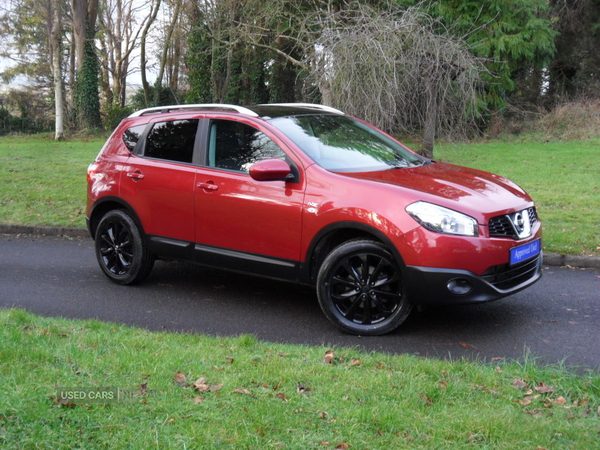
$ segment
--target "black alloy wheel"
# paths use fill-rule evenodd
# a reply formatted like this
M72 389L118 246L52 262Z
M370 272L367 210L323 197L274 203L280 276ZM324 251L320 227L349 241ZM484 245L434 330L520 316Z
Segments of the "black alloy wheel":
M149 275L154 263L154 258L148 251L141 236L140 230L130 215L122 210L114 210L107 213L101 220L96 231L95 242L96 255L100 266L109 279L118 284L133 284L141 281Z
M380 243L368 240L353 240L340 245L327 256L319 272L317 282L317 292L320 305L328 319L345 332L360 335L380 335L390 332L399 326L408 316L412 307L403 291L400 269L389 251Z

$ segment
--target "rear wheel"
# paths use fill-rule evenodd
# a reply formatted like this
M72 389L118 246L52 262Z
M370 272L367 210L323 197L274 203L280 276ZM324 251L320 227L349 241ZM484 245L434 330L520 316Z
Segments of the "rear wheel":
M97 228L95 239L95 250L100 267L110 280L118 284L126 285L140 282L148 276L154 264L154 257L149 252L141 236L140 230L130 215L122 210L111 210L103 216Z
M404 294L400 269L389 251L380 243L369 240L353 240L342 244L333 250L326 258L319 271L317 282L317 293L321 308L330 321L345 332L360 335L381 335L392 331L405 321L413 307Z

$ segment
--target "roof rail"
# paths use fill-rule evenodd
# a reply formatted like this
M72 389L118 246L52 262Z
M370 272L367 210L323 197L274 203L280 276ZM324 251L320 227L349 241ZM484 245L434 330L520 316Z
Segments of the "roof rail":
M206 109L229 110L233 110L239 113L250 115L258 118L258 114L251 110L240 106L227 104L183 104L181 105L173 105L153 107L140 110L133 113L128 117L138 117L144 115L158 113L165 113L187 109Z
M293 106L311 108L332 113L339 114L346 114L339 110L329 106L317 104L307 103L275 103L273 104L263 104L258 106L284 106L291 107Z

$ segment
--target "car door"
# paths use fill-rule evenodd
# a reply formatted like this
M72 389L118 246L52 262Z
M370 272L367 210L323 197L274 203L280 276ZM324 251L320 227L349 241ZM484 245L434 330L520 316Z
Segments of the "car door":
M129 158L122 174L121 197L133 208L140 220L145 232L153 243L161 243L171 247L180 248L194 241L194 185L197 167L192 165L199 119L159 121L151 125L141 149ZM163 254L170 252L171 251L153 248Z
M196 179L195 213L196 221L196 256L198 261L225 266L232 269L284 278L293 277L300 257L301 225L304 184L299 175L292 181L256 181L249 176L249 168L253 163L270 158L282 159L295 166L289 156L268 136L257 128L238 122L226 120L211 120L208 125L207 165L199 169Z

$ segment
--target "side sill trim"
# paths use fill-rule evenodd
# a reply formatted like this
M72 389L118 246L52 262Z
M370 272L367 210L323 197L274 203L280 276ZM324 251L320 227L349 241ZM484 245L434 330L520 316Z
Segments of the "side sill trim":
M295 262L273 258L231 250L206 246L199 244L195 244L195 252L205 253L239 259L257 263L261 263L290 268L295 268L296 264Z
M151 242L162 245L167 245L180 248L185 248L189 246L189 242L169 238L157 236L153 236L149 238Z

